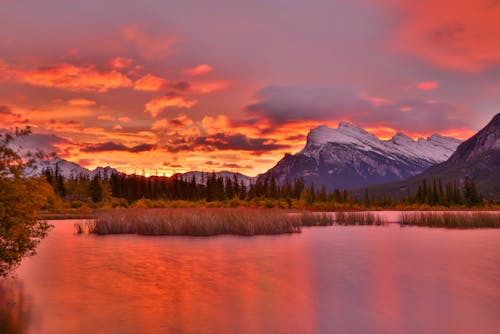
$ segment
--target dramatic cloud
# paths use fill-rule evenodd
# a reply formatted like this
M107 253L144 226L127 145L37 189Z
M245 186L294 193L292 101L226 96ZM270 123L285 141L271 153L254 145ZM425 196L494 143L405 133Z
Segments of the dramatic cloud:
M133 153L138 153L148 151L155 149L155 145L149 144L142 144L132 147L128 147L122 144L113 142L104 142L106 143L90 144L86 145L86 146L81 148L81 152L96 152L119 151L125 151Z
M134 82L134 89L136 90L147 91L159 91L163 89L167 85L168 81L164 79L150 74L147 74Z
M213 68L210 66L206 64L202 64L192 68L184 70L184 73L188 75L195 76L203 75L209 73L213 71Z
M273 129L278 125L307 121L317 121L332 122L342 120L352 121L362 126L373 127L388 127L412 133L426 133L452 129L465 129L468 125L463 121L464 111L450 104L436 101L429 101L418 99L408 99L393 101L382 101L375 105L370 98L361 96L355 89L347 87L329 86L286 86L276 87L272 86L261 90L256 95L260 101L246 107L250 116L258 116L261 123L263 117L269 119ZM249 126L253 122L252 118L248 122Z
M156 97L151 100L146 104L145 108L145 112L150 113L152 117L156 117L163 109L168 108L184 108L188 109L194 106L198 102L195 100L191 100L182 96L167 94L167 95Z
M54 66L43 68L18 74L18 80L25 83L37 86L53 87L73 91L84 91L105 92L111 89L129 87L132 85L132 81L124 75L119 72L114 70L107 72L98 71L92 66L81 67L69 64L62 64Z
M241 134L229 134L219 133L209 136L201 137L196 140L194 144L197 149L210 151L217 150L225 150L248 151L258 154L273 150L290 148L289 146L280 144L275 140L271 139L255 138L249 138L245 135Z
M437 66L449 69L470 72L476 72L491 68L500 66L500 6L499 1L489 0L445 0L435 1L429 0L409 1L381 0L390 3L403 12L404 17L398 30L394 46L399 49L419 56Z
M329 120L346 117L347 115L360 113L371 110L373 107L372 102L362 98L356 90L349 87L335 86L297 85L295 86L272 86L261 89L255 96L258 102L247 106L246 109L251 116L268 118L274 124L279 124L285 122L291 122L301 120Z
M439 87L439 83L437 82L431 81L427 81L425 82L421 82L417 84L417 88L421 90L433 90Z

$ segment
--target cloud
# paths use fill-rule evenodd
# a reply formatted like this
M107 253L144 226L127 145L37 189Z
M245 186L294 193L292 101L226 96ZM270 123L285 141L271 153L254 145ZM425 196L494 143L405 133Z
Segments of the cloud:
M142 57L147 60L162 59L166 58L172 51L173 46L175 43L175 39L171 37L165 37L146 33L140 29L138 25L131 25L122 28L121 33L123 38L137 47Z
M425 82L420 82L417 84L417 88L421 90L433 90L438 88L440 83L432 81L427 81Z
M257 117L265 117L270 120L273 124L280 124L284 122L291 122L301 120L329 120L346 117L346 116L371 110L373 106L372 102L361 97L359 92L350 87L338 86L298 85L290 86L272 86L266 87L258 91L255 96L258 102L251 104L246 107L246 111L252 116Z
M154 98L147 103L145 107L145 112L150 113L152 117L156 117L163 109L168 108L184 108L188 109L192 107L197 104L197 100L191 100L182 96L171 94L166 94L166 95Z
M72 106L80 106L82 107L95 105L96 103L97 102L89 99L81 98L75 98L73 99L68 100L68 104Z
M133 153L137 153L154 150L157 146L150 144L141 144L136 146L130 147L125 146L124 144L112 142L104 142L106 143L89 144L81 148L80 151L88 153L95 152L119 151L125 151Z
M253 167L249 165L243 166L239 164L235 163L224 163L222 166L222 168L237 169L250 169Z
M15 111L10 107L5 105L0 105L0 128L21 127L28 125L29 121L21 112Z
M263 153L263 152L289 148L289 146L277 143L277 141L272 139L258 138L250 138L243 134L232 134L218 133L216 134L197 138L194 143L195 148L206 151L225 150L247 151L251 151L256 154Z
M201 64L189 69L184 70L183 72L188 75L193 76L197 76L204 75L213 71L213 68L210 66L206 64Z
M106 121L114 121L116 120L114 116L110 115L100 115L96 118L99 120Z
M161 90L167 85L168 81L164 79L150 74L147 74L135 81L134 85L134 89L136 90L145 91L159 91Z
M207 81L203 82L191 82L189 83L189 87L186 89L194 93L203 94L207 94L227 88L229 85L229 83L225 81Z
M131 122L131 119L128 117L119 117L118 120L119 122L126 123Z
M46 154L59 153L61 150L61 146L65 144L69 144L69 141L65 139L58 136L45 134L40 134L34 133L30 135L25 137L17 138L12 142L12 146L20 148L23 151L28 151L35 152L40 150Z
M397 50L416 55L433 65L442 68L467 72L477 72L492 68L498 68L500 64L500 13L500 6L492 0L448 0L434 1L430 0L410 1L378 0L389 3L402 13L403 17L394 38L393 45Z
M260 90L256 95L259 101L245 108L251 117L246 123L255 126L255 122L270 122L270 127L261 129L262 133L271 132L275 133L280 127L289 128L291 124L300 124L305 121L326 122L335 122L341 120L349 120L359 125L368 127L383 126L415 133L424 133L444 131L448 129L467 128L467 124L463 120L466 112L450 103L420 99L405 99L393 101L386 100L375 105L370 97L364 97L353 88L334 86L272 86Z
M106 92L111 89L128 87L132 86L132 81L124 75L119 72L114 70L106 72L95 70L93 66L82 67L69 64L60 64L50 67L42 68L32 71L18 73L17 77L19 81L36 86L53 87L77 92L81 91Z
M121 69L129 67L132 63L134 61L130 58L120 57L115 57L109 61L110 66L114 69Z

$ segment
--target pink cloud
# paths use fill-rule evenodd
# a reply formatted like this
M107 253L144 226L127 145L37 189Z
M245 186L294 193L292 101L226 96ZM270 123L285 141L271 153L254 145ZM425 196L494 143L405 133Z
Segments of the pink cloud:
M391 4L403 13L404 19L397 29L394 44L396 49L419 56L434 65L443 68L468 72L478 72L490 68L500 66L500 6L491 0L478 0L474 1L462 0L446 0L436 1L428 0L412 1L378 0Z
M424 82L420 82L417 84L417 88L421 90L433 90L439 87L439 83L438 82L430 81L426 81Z
M142 57L147 60L158 59L162 59L171 54L175 39L171 37L155 36L147 34L140 29L138 25L131 25L122 28L121 31L123 38L138 48Z
M76 98L68 100L68 104L72 106L82 106L82 107L94 105L96 104L96 101L90 100L91 99L79 98Z
M164 95L165 96L156 97L151 100L146 104L145 108L145 112L150 113L152 117L156 117L163 109L168 108L184 108L188 109L192 107L197 104L197 101L188 99L182 96L178 96Z
M121 69L129 67L132 63L134 61L130 58L120 57L115 57L109 61L110 66L115 69Z
M147 74L135 81L134 85L134 89L136 90L147 91L158 91L164 88L168 82L168 81L164 79L150 74Z
M17 77L19 81L36 86L52 87L74 91L86 91L105 92L111 89L129 87L133 84L129 78L119 72L114 70L106 72L96 71L93 66L81 67L69 64L62 64L27 72L18 72Z
M203 75L209 73L213 71L213 68L210 66L206 64L201 64L189 69L184 70L184 73L188 75L195 76Z

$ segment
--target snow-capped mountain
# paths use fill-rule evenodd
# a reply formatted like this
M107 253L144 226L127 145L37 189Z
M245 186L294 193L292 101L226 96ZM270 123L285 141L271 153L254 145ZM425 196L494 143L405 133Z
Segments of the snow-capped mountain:
M60 174L65 178L72 178L81 175L89 176L91 178L100 173L101 177L105 177L109 178L113 174L119 174L120 172L115 169L108 166L106 167L98 167L94 170L90 170L79 165L75 163L57 157L50 160L44 160L39 162L35 165L33 169L26 172L27 176L33 176L42 174L45 170L50 169L54 174L56 171Z
M250 184L254 183L256 178L247 176L243 174L235 172L225 171L221 171L219 172L215 172L216 177L222 177L224 180L229 179L233 181L235 177L239 185L243 181L243 183L247 188ZM196 184L206 184L207 180L211 175L211 172L191 171L181 174L177 174L182 180L187 181L191 181L194 176Z
M461 142L456 139L435 134L425 139L421 137L416 141L400 132L389 140L380 140L374 135L361 128L344 121L335 129L324 126L320 126L311 130L308 135L306 145L301 151L294 155L287 154L278 164L260 177L274 177L280 185L287 181L291 183L296 179L302 177L308 183L313 182L317 186L324 185L328 188L352 189L374 184L399 180L418 174L430 166L447 160L453 153Z
M461 186L464 182L465 178L473 179L478 190L485 198L496 199L500 198L500 114L496 114L493 118L487 125L476 134L458 146L455 152L446 161L431 167L422 173L403 181L373 186L369 188L370 194L379 197L390 196L396 198L409 193L415 193L418 187L425 178L428 182L439 179L444 183L455 183ZM358 196L364 191L360 189Z

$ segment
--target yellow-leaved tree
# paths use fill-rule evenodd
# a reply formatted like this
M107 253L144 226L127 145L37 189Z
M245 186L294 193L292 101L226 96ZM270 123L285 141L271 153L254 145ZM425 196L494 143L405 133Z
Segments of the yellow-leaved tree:
M39 155L33 155L29 153L22 155L10 145L14 139L30 135L30 128L21 130L17 129L13 132L0 133L0 276L6 276L14 267L20 263L23 257L34 254L35 250L41 239L45 237L52 226L40 219L39 212L54 195L52 188L43 178L33 177L25 177L26 168L31 168Z

